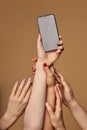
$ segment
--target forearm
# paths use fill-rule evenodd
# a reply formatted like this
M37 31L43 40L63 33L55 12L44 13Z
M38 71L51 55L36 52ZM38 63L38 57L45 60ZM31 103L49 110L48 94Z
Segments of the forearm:
M73 116L79 125L83 130L87 130L87 114L85 110L80 106L76 99L75 99L70 103L69 108Z
M36 130L38 130L36 129L41 130L43 126L43 121L45 106L46 90L46 75L43 69L42 62L40 63L41 62L37 62L36 67L36 71L33 84L32 93L30 99L30 100L26 109L25 114L24 125L26 129L27 130L27 129L30 130L28 129L32 130L32 129Z
M47 101L45 102L48 102L51 106L54 111L55 102L55 99L54 86L49 87L48 85L47 92ZM44 126L43 130L53 130L54 129L51 124L49 115L48 114L47 110L46 109L45 115Z
M11 116L7 114L7 111L0 120L0 130L6 130L12 126L13 125L15 120L16 120L16 117L11 117Z

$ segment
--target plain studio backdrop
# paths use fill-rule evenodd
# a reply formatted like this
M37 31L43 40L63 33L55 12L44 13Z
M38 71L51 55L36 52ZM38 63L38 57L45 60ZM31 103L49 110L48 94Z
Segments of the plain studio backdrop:
M21 81L23 77L24 78L33 77L31 70L31 68L33 64L31 61L32 57L37 56L36 49L36 42L38 34L37 19L38 16L46 14L55 14L57 20L57 24L59 29L59 32L63 37L64 44L65 50L62 54L58 61L55 63L55 67L63 74L70 83L77 98L81 105L86 109L87 107L87 73L87 0L71 0L73 1L67 0L34 0L0 0L0 117L3 115L6 109L7 104L10 93L14 84L17 80ZM80 130L79 126L78 126L68 110L65 106L63 106L64 110L64 117L65 123L67 130ZM23 129L23 115L11 129L12 130L18 130Z

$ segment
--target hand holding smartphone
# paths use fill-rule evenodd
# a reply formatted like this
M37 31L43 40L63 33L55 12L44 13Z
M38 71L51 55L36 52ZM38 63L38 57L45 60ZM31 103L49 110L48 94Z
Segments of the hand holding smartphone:
M58 30L56 20L55 15L51 14L47 15L46 15L38 17L38 23L39 29L41 36L43 45L45 52L52 51L56 50L58 46L57 45L59 41L58 32Z

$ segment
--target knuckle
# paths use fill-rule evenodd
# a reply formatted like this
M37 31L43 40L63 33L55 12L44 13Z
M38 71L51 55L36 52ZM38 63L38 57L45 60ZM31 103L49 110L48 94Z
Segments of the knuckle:
M22 101L23 105L27 105L28 101L27 100L23 100L23 103Z

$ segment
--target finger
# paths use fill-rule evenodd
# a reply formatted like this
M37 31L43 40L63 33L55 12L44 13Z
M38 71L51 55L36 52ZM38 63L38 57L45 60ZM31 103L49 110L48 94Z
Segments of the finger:
M54 115L53 111L51 107L47 102L46 104L46 108L50 117L50 119L52 119Z
M47 75L48 76L52 75L52 74L48 66L47 67L47 63L45 63L44 62L43 67Z
M37 48L38 56L39 56L43 53L44 54L45 53L44 50L41 40L41 37L39 33L37 40Z
M42 48L41 37L40 33L39 35L38 33L37 44L37 48Z
M59 40L63 39L62 38L62 35L59 35Z
M32 71L32 74L35 75L35 72L37 71Z
M61 81L58 75L56 74L58 73L54 73L55 78L58 84L62 83L61 82Z
M69 90L70 89L70 85L68 83L65 79L63 75L62 74L58 72L58 74L60 78L62 86L64 89Z
M35 73L36 69L36 66L34 66L36 65L32 66L32 71L34 71Z
M17 81L14 86L11 93L11 97L15 96L18 86L18 81Z
M26 103L28 103L29 100L31 95L32 87L31 85L28 91L25 96L23 101Z
M24 78L21 82L19 87L18 88L17 93L16 91L16 96L19 96L21 93L25 83L25 79Z
M64 80L64 78L62 74L60 72L56 71L57 74L61 80Z
M61 72L57 71L54 67L55 74L61 81L60 75L59 77L59 73Z
M20 98L22 101L25 96L27 92L30 87L32 82L31 78L29 78L21 93L20 96Z
M56 52L56 54L61 54L64 49L64 47L63 46L59 46Z
M59 46L63 45L63 41L61 40L60 40L57 45Z
M64 46L62 45L60 46L58 46L57 52L62 52L64 50Z
M55 73L54 74L56 79L59 84L61 83L61 80L59 74L58 75L59 72L54 68Z
M58 87L56 87L58 91L60 97L61 103L62 101L62 93L60 88L60 84Z
M60 76L59 77L57 70L54 75L56 80L59 85L60 90L63 91L64 89L64 87L61 81Z
M56 105L55 109L56 108L55 112L58 116L59 111L61 111L62 107L62 103L59 90L58 87L58 85L56 85L55 88L56 100Z
M32 58L32 62L37 62L38 58L37 57L33 57L35 58Z
M57 87L60 85L58 84L55 85L55 89L56 101L56 105L57 103L57 102L59 99L59 93ZM57 101L57 99L58 99L58 100Z
M36 65L32 66L32 73L35 74L36 70L36 66L34 66Z

